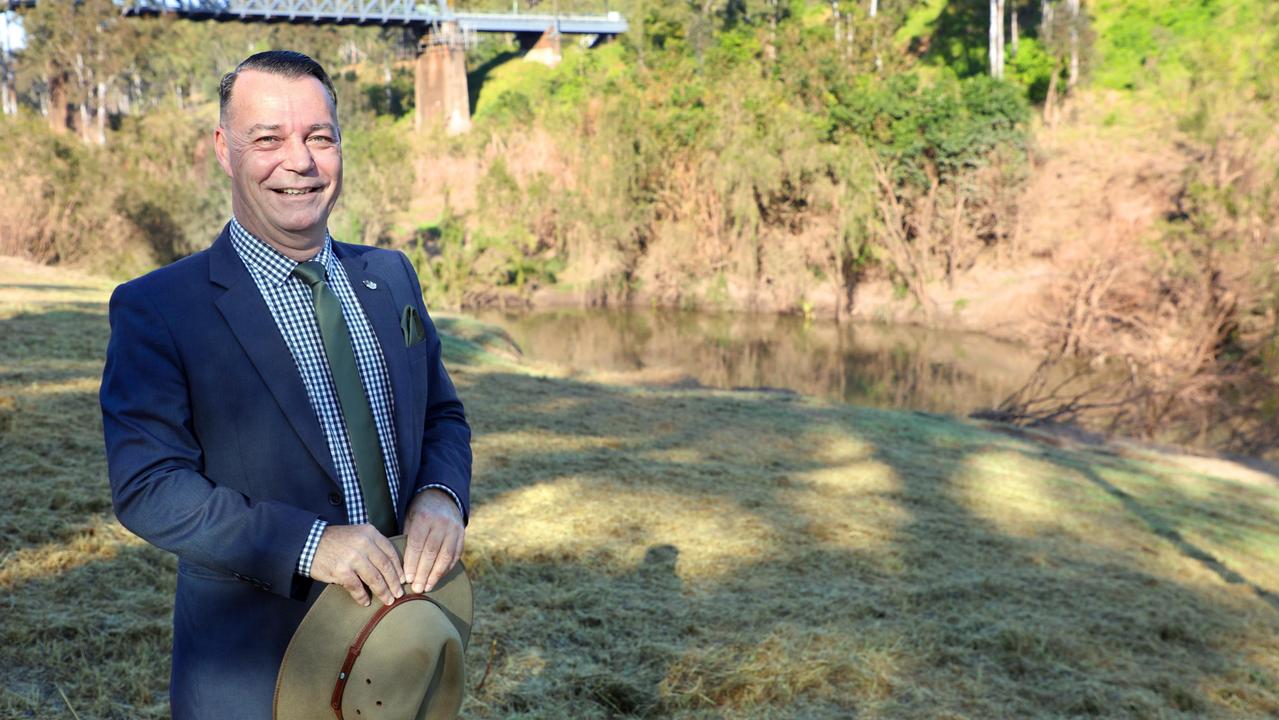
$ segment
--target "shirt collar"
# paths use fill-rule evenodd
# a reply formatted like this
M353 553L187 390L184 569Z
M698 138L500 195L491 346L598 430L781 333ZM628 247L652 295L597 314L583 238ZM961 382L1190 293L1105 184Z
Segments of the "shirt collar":
M250 271L257 274L274 286L279 286L288 280L294 270L300 263L284 255L255 236L242 226L233 215L230 224L232 243L237 253ZM326 275L330 273L335 256L332 249L332 239L326 230L324 243L319 252L312 260L320 263L325 267Z

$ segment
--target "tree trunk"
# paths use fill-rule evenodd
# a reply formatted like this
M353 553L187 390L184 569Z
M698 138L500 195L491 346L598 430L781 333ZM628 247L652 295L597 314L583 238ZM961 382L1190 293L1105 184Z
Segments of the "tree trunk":
M872 44L875 67L877 71L882 70L882 57L879 50L878 42L879 34L877 17L878 11L878 0L870 0L869 16L871 20Z
M1068 90L1073 90L1078 83L1080 70L1079 45L1079 26L1080 0L1067 0L1070 27L1069 32L1069 43L1070 59L1068 79Z
M6 115L16 114L16 95L12 67L12 55L9 37L9 21L7 12L2 12L0 16L0 110Z
M989 0L989 51L990 73L992 77L999 79L1003 77L1002 49L1002 0Z
M131 83L132 89L130 105L128 112L132 112L131 104L134 97L142 109L146 108L146 98L143 91L140 75L135 70L131 72Z
M384 82L385 86L384 91L387 114L394 112L392 108L394 99L393 90L393 75L389 61L384 61Z
M1059 62L1055 61L1051 73L1044 106L1043 117L1044 123L1049 127L1053 127L1055 123L1058 78L1060 71Z
M68 128L66 109L67 105L66 75L61 69L50 74L48 84L48 92L49 102L47 118L50 128L56 132L65 132Z
M88 79L82 53L77 53L75 68L77 83L79 90L77 101L78 107L78 117L77 130L82 141L90 142L89 114L87 105L91 92L91 84Z
M832 17L834 30L834 38L837 48L841 47L843 38L842 23L842 17L839 2L838 0L831 0Z
M844 21L844 58L847 63L852 60L855 43L856 26L854 17L852 13L846 13Z
M96 140L98 145L106 145L106 115L107 93L108 83L100 81L97 86L97 136Z
M999 41L995 43L995 50L999 52L999 78L1004 79L1004 6L1007 0L999 0Z
M1010 0L1009 6L1011 38L1010 39L1010 48L1011 54L1014 58L1018 52L1019 42L1019 32L1017 0Z

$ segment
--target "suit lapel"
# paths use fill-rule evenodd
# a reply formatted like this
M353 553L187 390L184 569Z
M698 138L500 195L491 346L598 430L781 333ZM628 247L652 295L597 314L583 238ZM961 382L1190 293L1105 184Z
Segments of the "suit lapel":
M311 454L334 482L338 481L330 452L294 361L265 301L231 244L228 232L225 228L211 249L210 275L213 282L226 288L226 292L216 300L215 304L260 375L295 432Z
M411 486L410 469L413 465L410 453L413 439L413 398L408 358L399 321L400 316L392 294L391 285L383 278L367 270L363 257L349 254L341 244L335 242L334 247L344 267L351 285L378 340L386 365L392 392L392 407L397 440L397 452L400 471L400 507L404 506L407 499L403 488Z

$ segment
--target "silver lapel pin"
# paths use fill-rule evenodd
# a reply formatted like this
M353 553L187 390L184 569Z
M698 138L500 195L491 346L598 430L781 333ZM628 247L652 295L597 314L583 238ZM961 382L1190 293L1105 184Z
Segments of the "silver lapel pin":
M378 286L375 282L366 279L361 282L369 289L372 290L376 290Z

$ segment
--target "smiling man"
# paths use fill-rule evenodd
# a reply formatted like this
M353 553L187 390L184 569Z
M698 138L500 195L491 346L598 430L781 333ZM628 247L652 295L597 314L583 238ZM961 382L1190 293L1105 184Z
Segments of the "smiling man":
M440 340L426 312L416 274L402 253L335 242L327 232L327 219L342 189L342 146L333 85L320 65L300 52L274 51L251 56L223 78L220 90L221 114L213 139L218 160L230 179L233 216L208 249L118 287L110 302L111 337L100 395L114 508L121 522L142 538L178 556L170 698L174 718L270 718L276 673L294 629L326 583L340 584L358 604L391 603L405 592L427 591L451 568L462 552L471 470L470 431L460 402L442 363ZM387 537L407 534L403 564Z

